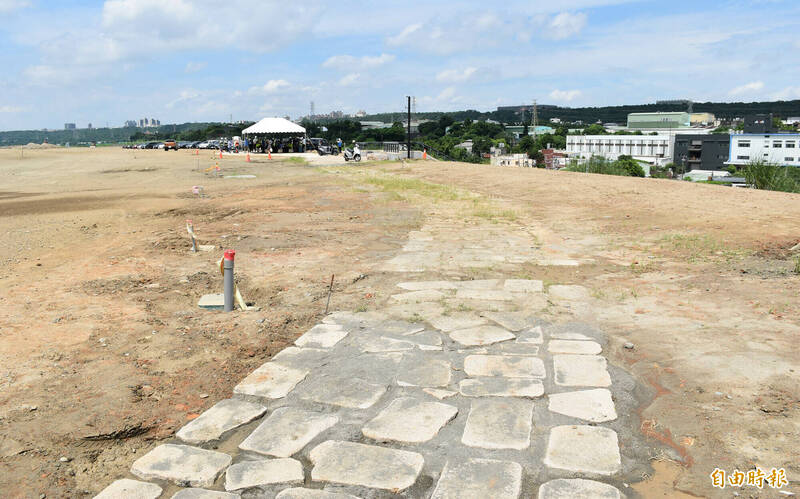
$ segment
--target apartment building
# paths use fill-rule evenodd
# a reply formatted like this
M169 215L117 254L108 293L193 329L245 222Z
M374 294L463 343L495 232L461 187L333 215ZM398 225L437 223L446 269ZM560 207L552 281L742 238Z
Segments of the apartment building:
M745 133L730 135L730 148L728 164L741 166L756 161L761 161L790 166L800 166L800 134L781 133L769 134L754 134Z
M587 159L593 156L601 156L614 161L621 155L629 155L636 159L659 165L668 163L672 160L674 139L670 134L660 134L658 135L568 135L566 150L570 158L576 157L583 159Z

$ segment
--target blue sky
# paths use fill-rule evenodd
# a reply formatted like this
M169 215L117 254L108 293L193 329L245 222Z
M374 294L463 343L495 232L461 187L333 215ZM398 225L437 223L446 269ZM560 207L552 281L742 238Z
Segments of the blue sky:
M800 2L793 0L615 0L505 1L494 4L483 1L391 0L367 1L123 0L91 1L0 0L0 130L62 127L66 123L120 126L125 120L152 116L166 123L193 121L223 121L288 115L294 118L308 113L312 99L318 111L402 112L406 95L416 95L418 111L471 109L490 110L497 106L531 102L575 106L647 103L670 98L722 101L800 99Z

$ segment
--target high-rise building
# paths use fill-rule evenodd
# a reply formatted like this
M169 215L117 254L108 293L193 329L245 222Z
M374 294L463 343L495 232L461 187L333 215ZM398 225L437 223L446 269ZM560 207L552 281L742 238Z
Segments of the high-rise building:
M64 126L65 130L72 130L76 129L76 124L74 123L65 123Z

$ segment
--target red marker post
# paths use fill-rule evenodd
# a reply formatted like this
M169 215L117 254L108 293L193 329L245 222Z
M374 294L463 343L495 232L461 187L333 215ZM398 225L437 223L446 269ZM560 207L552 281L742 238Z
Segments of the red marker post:
M234 295L235 291L234 282L234 266L235 250L225 250L223 258L223 268L224 290L224 312L232 312L234 308Z

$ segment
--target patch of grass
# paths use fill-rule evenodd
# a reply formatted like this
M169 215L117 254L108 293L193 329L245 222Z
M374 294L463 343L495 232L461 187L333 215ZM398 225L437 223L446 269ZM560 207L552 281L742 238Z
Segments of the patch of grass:
M300 164L304 165L308 163L305 158L299 157L288 157L286 158L281 158L281 161L296 164Z
M596 299L605 299L607 295L606 294L604 290L600 288L594 288L592 291L591 295Z
M800 255L798 255L795 260L795 262L794 273L799 274L800 274Z
M733 261L743 258L751 254L753 252L740 248L728 247L725 243L707 235L667 234L660 239L659 243L663 248L684 254L689 263L707 262L716 260Z
M367 311L368 309L366 304L362 304L356 308L355 311L357 313L362 313Z
M632 262L629 268L634 275L640 275L645 273L657 271L658 269L657 265L653 262L649 262L642 264L637 263L639 262Z
M473 199L473 207L472 216L484 219L496 223L502 220L513 222L518 220L518 214L513 210L497 208L485 200L481 199Z
M451 201L465 199L466 196L453 187L448 186L441 184L427 182L418 179L393 176L386 176L370 175L363 179L363 182L380 187L384 191L396 195L404 199L408 199L407 195L413 194L437 200L446 200Z

